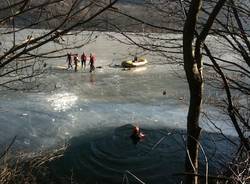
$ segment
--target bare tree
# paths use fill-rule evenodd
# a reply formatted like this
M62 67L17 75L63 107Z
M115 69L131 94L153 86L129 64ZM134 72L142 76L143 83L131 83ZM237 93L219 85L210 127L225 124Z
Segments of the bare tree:
M202 2L202 0L182 1L148 1L142 6L137 5L135 9L140 11L132 11L131 7L119 5L112 7L117 1L87 1L83 2L76 0L43 0L38 3L30 0L11 1L7 0L2 2L0 20L2 27L0 36L2 41L0 47L0 81L2 86L12 89L13 82L29 82L42 74L45 70L44 59L65 56L62 52L73 47L80 47L90 40L72 45L65 44L63 40L69 35L86 30L93 30L97 28L101 30L112 30L119 32L127 38L126 42L119 40L125 44L136 45L146 52L164 57L158 64L172 63L184 65L190 91L190 101L187 122L187 156L186 161L187 183L198 183L198 164L199 140L201 129L199 124L202 101L204 99L203 92L204 78L207 85L223 90L225 94L222 98L218 98L215 105L219 105L228 115L240 139L239 151L242 153L234 161L239 163L241 159L247 161L238 169L247 173L246 169L249 165L249 155L246 156L249 151L249 97L250 59L249 26L250 5L247 1L221 0L215 1L211 0ZM40 33L27 35L26 39L18 40L18 35L24 30L43 27L47 29ZM218 44L226 50L235 54L235 58L223 58L213 48L213 44ZM53 51L40 50L45 44L56 43L61 48ZM205 65L207 70L212 68L214 77L204 76L203 69ZM215 41L211 44L207 36L212 35ZM174 33L183 33L183 37L179 35ZM34 13L40 15L34 18ZM107 13L102 16L97 16L103 13ZM186 7L190 8L186 13ZM113 39L117 38L110 34ZM148 12L143 14L138 12Z
M127 25L138 29L138 24L143 26L142 33L136 33L136 38L131 34L125 33L123 26L111 24L115 29L127 38L126 44L136 45L145 51L149 51L165 57L164 62L182 64L183 62L180 56L184 53L184 66L189 84L190 92L190 102L187 127L187 143L188 153L186 163L186 170L189 174L187 177L187 183L198 182L198 157L200 128L199 125L199 119L203 97L203 90L204 76L208 86L225 91L225 95L216 99L218 97L213 97L217 107L219 103L222 109L225 109L240 139L245 151L249 151L249 140L247 137L249 134L249 84L249 49L249 31L247 26L249 23L249 14L250 4L244 1L227 1L221 0L219 1L204 1L203 5L201 1L172 1L171 3L160 1L147 1L145 6L150 5L151 11L155 13L149 15L153 17L157 17L156 21L152 21L145 16L136 15L121 8L117 10L111 10L134 21ZM183 25L186 18L183 34L183 45L180 41L182 38L177 36L170 38L149 33L153 31L159 33L182 33L180 29ZM220 52L214 50L214 45L218 45L228 52L235 53L235 58L225 58L221 57ZM210 69L214 70L212 75L203 75L203 63L206 67L206 74ZM175 12L178 18L169 19L171 11ZM211 38L206 41L208 34L212 36L214 42L211 44ZM186 7L189 7L189 13L186 12ZM176 22L173 27L171 21ZM180 50L183 46L183 52Z
M85 34L84 39L74 43L65 41L67 36L80 34L83 30L89 30L93 29L92 21L101 14L115 4L117 0L108 2L104 1L85 1L83 2L79 0L45 0L41 1L23 0L6 0L1 2L1 8L0 21L1 27L0 64L0 86L13 89L20 88L20 82L25 88L34 86L36 82L36 78L45 72L46 66L45 60L49 58L56 58L65 56L64 52L69 49L82 47L90 41L90 36ZM52 49L49 44L55 44L57 45L56 49ZM38 28L42 30L34 30L34 28ZM51 49L46 49L47 46Z
M198 172L198 161L199 145L198 143L201 129L199 125L199 119L201 106L203 95L203 73L202 50L202 45L207 37L213 23L216 17L223 6L226 0L221 0L217 2L217 3L212 12L211 12L207 21L204 25L203 28L199 34L196 30L197 21L201 6L202 1L191 1L191 2L184 27L183 36L183 47L184 63L184 67L186 74L189 86L190 94L190 99L189 110L187 120L187 145L188 155L186 158L186 172L197 174ZM186 183L198 183L198 177L196 176L187 175L186 179ZM193 48L194 37L197 36L195 44Z

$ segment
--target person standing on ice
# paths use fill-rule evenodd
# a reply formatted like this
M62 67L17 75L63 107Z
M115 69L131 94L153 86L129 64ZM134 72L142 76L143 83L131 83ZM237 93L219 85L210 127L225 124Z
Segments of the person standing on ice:
M66 69L72 69L73 68L72 63L72 57L71 59L72 54L71 53L67 53L67 57L66 61L68 64L68 68Z
M94 71L95 69L95 68L94 64L96 59L94 55L91 53L90 54L90 58L89 62L90 66L90 72Z
M86 67L86 65L87 57L85 53L83 52L81 56L81 66L83 70L83 65L84 67L84 71Z
M79 61L78 54L75 54L74 57L74 62L75 68L75 72L77 72L77 66Z

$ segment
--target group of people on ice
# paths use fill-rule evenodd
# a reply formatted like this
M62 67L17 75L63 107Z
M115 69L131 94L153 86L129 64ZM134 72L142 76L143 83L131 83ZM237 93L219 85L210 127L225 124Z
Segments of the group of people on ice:
M78 69L78 64L80 61L81 58L81 68L85 70L86 69L87 55L83 52L80 59L79 60L78 54L67 53L67 60L66 60L68 64L68 68L66 69L70 70L68 69L73 69L73 63L74 65L74 69L76 73ZM96 59L94 55L91 52L89 58L90 72L91 72L95 70L95 68L94 64ZM72 58L73 56L73 60Z

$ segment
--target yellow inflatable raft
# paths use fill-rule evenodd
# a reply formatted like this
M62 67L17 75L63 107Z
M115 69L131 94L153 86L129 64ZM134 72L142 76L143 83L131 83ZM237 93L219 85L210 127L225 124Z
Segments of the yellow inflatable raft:
M140 58L136 61L131 60L127 61L123 61L121 64L122 67L126 67L127 68L132 67L136 67L143 66L149 62L144 58Z

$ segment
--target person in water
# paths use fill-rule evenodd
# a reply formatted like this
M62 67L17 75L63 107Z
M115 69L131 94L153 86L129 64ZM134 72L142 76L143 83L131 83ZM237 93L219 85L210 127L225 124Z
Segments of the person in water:
M73 69L72 62L72 56L71 58L72 54L71 53L67 53L67 57L66 61L68 64L68 68L66 69Z
M86 65L87 57L84 52L83 52L81 56L81 66L83 70L83 65L84 67L84 71L86 67Z
M78 54L75 54L74 57L74 62L75 68L75 72L77 72L77 66L79 61Z
M89 62L90 66L90 72L94 71L95 69L95 68L94 64L96 59L95 58L93 54L91 52L90 54L90 58Z
M144 138L146 136L139 130L141 129L137 126L136 126L134 127L133 127L131 136L130 137L133 143L136 144Z

